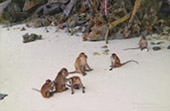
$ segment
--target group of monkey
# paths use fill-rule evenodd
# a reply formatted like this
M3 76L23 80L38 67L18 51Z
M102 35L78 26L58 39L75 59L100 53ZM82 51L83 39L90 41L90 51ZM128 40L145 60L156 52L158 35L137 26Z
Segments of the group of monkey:
M89 67L88 63L87 62L87 55L83 52L81 52L77 58L75 64L75 71L71 72L68 72L66 68L63 68L59 71L57 76L54 81L52 81L49 79L47 79L43 86L42 85L41 90L38 90L33 88L33 90L39 91L44 98L48 98L52 96L55 93L63 92L67 90L68 89L67 86L70 87L71 87L71 93L74 94L74 89L78 89L82 88L82 92L85 93L85 88L79 76L75 76L68 78L66 77L70 74L76 73L80 73L84 76L85 76L87 71L92 71L93 69ZM138 64L138 62L134 60L130 60L126 62L122 63L120 61L119 57L114 53L113 52L110 58L111 62L110 71L114 68L122 66L130 62L134 62ZM147 46L148 44L146 39L145 36L142 36L139 42L139 47L135 48L129 48L124 50L135 49L139 49L143 50L144 49L148 49Z

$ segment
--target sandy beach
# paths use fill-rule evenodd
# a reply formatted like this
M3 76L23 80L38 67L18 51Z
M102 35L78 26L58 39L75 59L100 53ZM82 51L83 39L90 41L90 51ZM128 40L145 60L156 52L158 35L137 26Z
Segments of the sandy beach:
M0 111L170 111L170 52L167 48L162 49L159 51L153 51L149 40L149 48L151 49L149 52L137 50L124 51L123 49L131 47L137 47L140 38L125 39L119 40L109 40L108 49L110 50L108 55L101 54L104 49L100 47L105 45L105 41L91 42L89 41L83 42L81 34L74 35L72 36L63 30L59 30L52 26L48 27L49 32L47 33L45 28L26 28L26 31L19 31L24 25L16 25L9 28L9 30L0 26L0 93L8 94L9 95L0 101ZM86 92L84 95L81 90L75 90L75 94L72 95L70 89L62 93L54 94L52 98L47 99L43 98L40 93L32 90L32 88L40 89L46 79L54 80L61 68L65 67L70 71L74 71L74 65L76 58L80 52L85 52L88 56L88 62L93 71L88 72L86 76L82 76L81 74L74 74L69 76L77 75L81 77L82 81L86 88ZM110 60L110 55L115 52L120 58L122 62L132 59L138 61L140 64L129 63L119 68L116 68L109 72ZM22 35L26 33L34 33L42 35L43 39L28 43L23 43ZM170 44L170 42L163 40L166 48ZM100 55L93 55L94 51L100 53ZM151 41L157 42L157 40L153 40Z

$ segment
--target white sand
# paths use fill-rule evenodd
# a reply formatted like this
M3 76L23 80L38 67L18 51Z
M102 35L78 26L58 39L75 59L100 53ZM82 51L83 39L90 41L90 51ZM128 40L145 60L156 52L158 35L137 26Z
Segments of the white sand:
M103 49L101 47L106 44L104 41L98 42L83 42L81 37L75 36L71 36L63 31L55 32L55 26L49 29L50 33L46 33L44 28L33 29L35 28L29 28L25 31L20 31L21 25L11 27L9 32L6 28L0 28L0 93L5 93L9 95L0 102L0 111L170 111L170 50L164 49L156 52L152 50L148 52L140 51L141 50L125 51L121 50L127 47L136 47L139 40L139 38L135 38L126 40L113 40L109 41L109 55L98 55L94 56L92 52L97 52L102 53ZM74 95L71 95L71 90L62 93L56 94L49 99L45 99L37 92L32 90L32 88L40 89L45 80L49 79L53 80L57 75L58 71L63 67L65 67L70 71L74 71L74 63L77 56L82 51L88 55L88 64L94 69L92 72L88 72L86 76L82 76L79 74L86 88L86 92L84 95L81 90L76 90ZM137 60L140 64L130 63L120 68L113 69L113 71L108 71L110 64L109 58L112 52L116 52L122 62L131 59ZM26 32L39 34L43 34L43 40L37 40L37 41L24 44L22 41L22 37ZM165 40L167 45L169 43Z

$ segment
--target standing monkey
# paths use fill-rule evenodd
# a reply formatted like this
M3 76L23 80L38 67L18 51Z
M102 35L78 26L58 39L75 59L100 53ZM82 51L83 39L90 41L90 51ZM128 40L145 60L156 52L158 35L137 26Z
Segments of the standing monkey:
M87 62L87 58L88 58L86 54L83 52L81 52L77 58L75 64L75 71L74 72L70 72L69 74L76 73L81 73L83 76L87 74L86 73L85 71L89 71L94 70L90 68Z
M74 94L74 90L72 89L78 89L82 88L82 92L85 93L85 89L84 85L83 85L81 80L80 77L76 76L74 76L68 79L69 82L69 85L67 86L71 87L71 94Z
M113 53L110 58L111 62L111 66L110 70L111 70L115 67L119 67L124 65L130 62L134 62L138 64L138 62L134 60L128 60L127 62L121 63L119 57L114 53Z
M55 81L55 85L56 91L54 92L62 92L66 90L67 90L66 85L67 81L66 77L68 76L68 72L66 68L62 68L58 74L54 81Z
M41 88L41 90L36 89L32 88L32 89L41 93L41 94L44 98L48 98L52 96L54 88L53 82L49 79L47 79L45 83Z
M139 47L135 48L128 48L123 50L128 50L139 49L143 50L144 49L149 49L147 47L148 43L146 38L144 37L146 36L142 36L139 42Z

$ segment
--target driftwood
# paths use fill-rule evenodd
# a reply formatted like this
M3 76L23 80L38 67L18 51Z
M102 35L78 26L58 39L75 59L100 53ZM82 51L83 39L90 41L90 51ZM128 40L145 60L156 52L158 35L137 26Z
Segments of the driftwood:
M69 5L66 5L64 12L64 14L67 16L65 17L69 17L69 16L73 8L78 1L79 0L69 0L71 1L67 4Z
M108 43L108 35L109 31L112 27L116 27L118 25L122 23L128 19L129 19L129 15L127 15L115 21L110 24L109 25L109 26L105 35L105 40L107 45Z
M128 24L128 28L130 28L135 15L138 9L139 9L141 4L141 0L136 0L132 13L131 17Z

